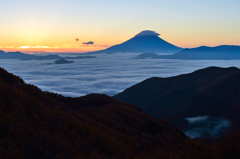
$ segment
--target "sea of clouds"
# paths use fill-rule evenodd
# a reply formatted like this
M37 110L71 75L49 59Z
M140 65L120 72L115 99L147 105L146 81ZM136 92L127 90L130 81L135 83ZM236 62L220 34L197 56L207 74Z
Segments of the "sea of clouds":
M127 88L144 80L151 77L168 77L193 72L193 71L211 66L228 67L234 66L240 68L240 60L184 60L162 59L133 59L139 54L129 54L123 53L121 54L107 54L93 55L98 58L80 59L73 59L74 63L66 64L54 64L54 60L30 60L26 61L22 60L0 59L0 66L10 72L21 77L26 83L32 84L37 86L44 91L48 91L58 93L65 96L76 97L92 93L102 93L111 96L121 92ZM185 118L189 122L187 129L184 130L186 135L188 135L192 138L201 137L214 137L220 135L231 126L231 122L223 118L215 118L208 116L201 116L197 117Z
M48 91L58 93L67 96L76 97L85 95L91 93L103 93L112 96L139 82L151 77L166 77L175 76L181 74L193 72L193 71L210 66L228 67L233 66L240 68L240 60L184 60L162 59L133 59L139 54L127 53L107 54L93 55L98 58L80 59L73 59L74 63L66 64L53 64L49 65L49 63L54 63L54 60L27 60L29 61L6 59L0 59L0 66L10 72L21 77L26 83L33 84L37 86L44 91Z

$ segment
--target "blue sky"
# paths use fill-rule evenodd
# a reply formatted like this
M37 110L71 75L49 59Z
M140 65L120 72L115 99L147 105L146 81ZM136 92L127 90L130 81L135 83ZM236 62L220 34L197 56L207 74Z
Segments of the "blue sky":
M158 0L126 0L116 1L104 0L100 1L94 0L91 1L73 0L1 0L0 13L1 14L0 21L1 28L0 31L0 47L17 45L22 46L61 46L65 44L73 44L73 40L76 36L82 41L94 41L97 47L101 45L112 45L123 42L143 30L153 30L161 34L162 38L172 43L181 47L194 47L202 45L214 46L224 44L240 45L240 0L208 0L195 1L185 0L172 0L168 1Z

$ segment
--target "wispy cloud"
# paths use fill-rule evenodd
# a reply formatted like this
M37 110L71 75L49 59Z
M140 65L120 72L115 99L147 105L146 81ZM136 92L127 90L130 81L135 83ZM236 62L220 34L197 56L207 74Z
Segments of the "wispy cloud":
M84 42L81 44L89 45L90 44L91 45L95 43L92 41L88 41L90 42Z
M228 120L224 118L216 118L209 116L200 116L196 117L186 118L189 124L187 129L184 133L192 138L201 137L206 137L210 136L212 137L216 137L220 135L224 132L224 130L229 128L231 126L231 122Z
M199 122L203 122L209 119L209 116L197 116L199 117L186 118L185 120L186 120L190 123L188 124L193 124Z

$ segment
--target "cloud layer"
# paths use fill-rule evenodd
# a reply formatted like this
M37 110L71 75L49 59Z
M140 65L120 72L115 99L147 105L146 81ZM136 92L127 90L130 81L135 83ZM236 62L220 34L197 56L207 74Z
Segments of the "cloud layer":
M81 44L87 44L85 45L94 44L94 42L92 41L88 41L90 42L84 42Z
M137 36L158 36L161 34L159 34L154 31L149 30L145 30L136 35Z
M39 87L43 90L55 92L68 96L80 96L92 93L103 93L112 96L139 82L151 77L168 77L191 72L201 68L204 68L210 66L219 66L224 67L235 66L240 68L240 64L239 60L212 60L210 64L208 60L200 60L199 61L193 60L178 60L156 59L131 59L137 55L128 53L127 54L105 54L93 55L98 58L92 59L73 59L74 63L62 65L47 65L47 63L54 63L54 60L26 61L0 59L1 67L5 68L6 70L19 76L27 82L35 85ZM70 56L69 54L65 54L65 56ZM62 53L60 56L64 56ZM197 119L192 119L193 121Z
M224 131L228 129L231 125L231 122L228 120L224 118L216 118L209 116L197 116L199 117L186 118L189 124L188 129L184 133L192 138L201 137L216 137L224 133Z

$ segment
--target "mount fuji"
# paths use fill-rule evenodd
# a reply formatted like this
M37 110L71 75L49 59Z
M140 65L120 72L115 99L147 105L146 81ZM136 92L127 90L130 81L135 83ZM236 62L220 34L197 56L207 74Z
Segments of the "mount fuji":
M182 50L182 48L176 46L160 38L158 33L155 32L150 30L145 30L136 35L132 38L120 44L115 45L103 50L91 52L88 53L112 53L119 52L126 53L124 52L140 53L144 53L148 52L155 53L174 53L178 52Z

